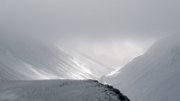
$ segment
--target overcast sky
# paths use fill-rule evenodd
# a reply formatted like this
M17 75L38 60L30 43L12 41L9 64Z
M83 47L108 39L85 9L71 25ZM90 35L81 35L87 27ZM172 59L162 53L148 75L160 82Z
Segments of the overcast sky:
M0 0L0 33L12 36L14 35L17 36L34 37L42 39L56 40L62 45L69 47L98 61L108 66L113 67L123 65L136 56L141 54L147 50L152 43L160 38L169 34L175 34L180 32L180 1L178 0Z

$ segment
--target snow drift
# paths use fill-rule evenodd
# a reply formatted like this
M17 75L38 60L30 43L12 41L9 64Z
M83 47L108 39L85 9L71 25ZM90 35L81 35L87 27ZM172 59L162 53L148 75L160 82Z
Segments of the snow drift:
M0 100L3 101L129 101L129 99L125 96L120 93L119 90L116 89L110 86L101 84L96 81L90 80L83 81L63 80L50 80L46 81L0 81Z
M179 101L180 99L180 95L179 97L180 91L180 35L175 35L161 40L152 46L150 50L145 54L135 59L114 75L103 78L105 81L109 83L115 85L113 86L120 88L123 93L127 94L130 99L134 101Z

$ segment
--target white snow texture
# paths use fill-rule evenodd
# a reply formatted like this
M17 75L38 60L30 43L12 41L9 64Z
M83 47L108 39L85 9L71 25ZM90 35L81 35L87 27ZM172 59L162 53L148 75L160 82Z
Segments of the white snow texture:
M180 99L180 35L174 35L161 40L153 45L149 51L145 54L135 59L127 65L115 75L104 78L103 77L104 81L114 85L114 86L119 88L124 93L133 101L179 101Z
M120 93L117 89L115 89L110 86L101 84L96 81L92 80L81 81L65 80L52 80L42 81L44 80L38 81L14 81L10 80L12 81L0 81L0 101L129 101L128 98Z

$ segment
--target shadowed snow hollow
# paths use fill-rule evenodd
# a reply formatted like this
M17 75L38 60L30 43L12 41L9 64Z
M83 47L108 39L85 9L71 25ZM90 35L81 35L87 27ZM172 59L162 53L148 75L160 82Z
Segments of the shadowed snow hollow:
M120 89L126 94L127 94L130 99L134 101L179 101L180 99L180 95L179 97L180 91L180 35L175 35L161 40L155 44L151 48L147 53L135 59L127 65L122 69L120 70L118 74L104 78L105 82L112 84Z

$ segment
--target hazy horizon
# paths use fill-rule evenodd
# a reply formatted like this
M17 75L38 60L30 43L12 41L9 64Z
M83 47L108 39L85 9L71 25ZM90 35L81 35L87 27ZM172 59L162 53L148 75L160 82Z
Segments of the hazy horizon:
M135 1L131 0L85 0L75 0L36 0L26 1L22 0L14 1L6 0L4 1L0 1L0 22L1 36L6 35L15 38L19 36L23 39L30 39L30 37L36 38L40 40L55 41L61 45L71 48L109 67L114 67L123 65L129 62L133 58L144 53L151 45L155 41L167 35L179 33L179 28L180 24L179 20L180 14L180 8L178 0L171 0L169 3L169 0L155 0L147 1L139 0Z

